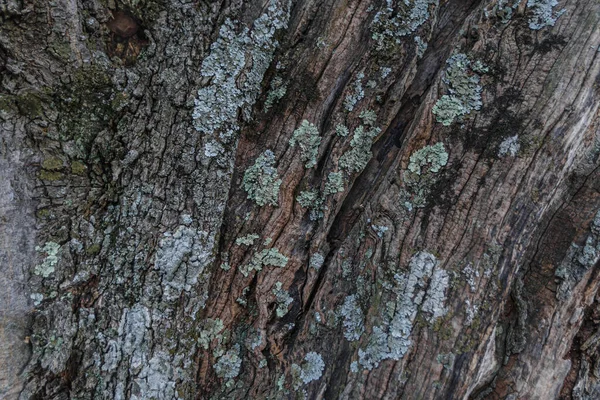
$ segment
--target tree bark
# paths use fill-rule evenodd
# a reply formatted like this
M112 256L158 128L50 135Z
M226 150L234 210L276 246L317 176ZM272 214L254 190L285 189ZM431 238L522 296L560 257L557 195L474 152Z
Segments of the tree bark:
M3 0L0 4L0 224L1 306L0 397L10 399L282 399L600 399L600 272L600 5L597 0L511 0L305 1L272 0L219 2L163 0Z

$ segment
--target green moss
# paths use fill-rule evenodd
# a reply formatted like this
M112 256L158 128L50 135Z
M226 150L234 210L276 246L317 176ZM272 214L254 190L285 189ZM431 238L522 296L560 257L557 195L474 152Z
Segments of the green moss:
M86 165L81 162L77 161L73 161L71 164L71 170L72 174L85 176L87 168Z
M51 213L50 209L46 208L42 208L38 210L37 210L36 214L37 218L42 219L48 218L51 214Z
M63 174L55 171L41 170L38 175L41 180L48 181L55 181L59 180L63 178Z
M33 118L42 115L42 100L40 94L29 92L15 97L15 102L18 109L21 114Z
M101 245L99 244L93 244L86 249L86 254L89 255L95 255L99 253L101 249Z
M42 163L42 168L46 170L55 171L59 170L63 168L63 162L60 158L56 157L47 157Z

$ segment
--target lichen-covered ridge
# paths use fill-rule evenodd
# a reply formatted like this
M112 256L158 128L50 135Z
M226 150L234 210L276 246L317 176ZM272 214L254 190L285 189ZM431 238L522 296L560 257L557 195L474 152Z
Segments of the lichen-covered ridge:
M20 393L21 398L176 399L215 398L504 398L555 398L561 390L594 395L600 387L589 364L597 357L593 311L599 280L595 270L599 255L599 105L597 89L600 14L595 1L477 1L295 2L282 0L184 3L172 0L85 4L60 0L44 9L12 3L1 9L0 65L5 73L0 82L0 125L13 161L1 157L3 232L0 262L24 268L14 279L27 285L6 284L20 314L2 316L16 328L11 339L23 371L14 390L3 384L0 395ZM39 44L17 27L36 30ZM32 318L24 327L13 322L23 314ZM541 354L538 348L540 334L547 339Z

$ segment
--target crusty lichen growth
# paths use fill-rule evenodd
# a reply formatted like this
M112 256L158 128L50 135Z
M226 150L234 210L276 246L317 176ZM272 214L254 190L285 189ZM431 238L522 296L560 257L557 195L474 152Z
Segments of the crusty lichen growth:
M340 172L330 172L327 181L325 185L323 194L326 196L330 194L333 194L344 191L344 183L343 174Z
M243 236L236 239L235 244L238 245L252 246L253 245L255 240L260 238L260 236L256 234L249 234L244 236Z
M409 0L399 1L394 4L391 0L388 1L383 10L378 12L374 17L371 28L372 32L372 37L376 42L376 50L391 50L396 45L401 43L402 38L416 31L430 16L429 12L430 6L438 6L438 0Z
M247 264L243 265L239 268L241 273L245 276L248 277L251 271L261 271L264 266L273 266L282 268L286 266L289 258L280 253L275 247L270 249L264 249L254 255L251 261Z
M226 353L221 356L213 366L215 372L219 377L227 379L232 379L238 376L242 361L241 357L239 356L240 350L240 345L236 343Z
M345 298L343 305L340 307L339 314L343 317L344 337L349 341L358 341L364 331L364 314L357 301L356 295L350 295Z
M401 190L400 200L409 212L414 208L424 207L433 185L437 179L436 174L447 164L449 157L442 142L439 142L431 146L426 146L416 151L411 155L409 164L406 171L403 174L403 179L406 187Z
M219 132L222 140L226 141L239 131L238 113L241 109L243 116L249 118L252 106L259 95L264 75L270 64L278 44L274 37L278 30L286 27L290 12L277 1L271 1L266 11L254 23L251 30L245 27L237 34L237 23L227 18L220 29L218 40L211 45L211 52L203 61L201 71L202 76L211 80L209 85L198 90L193 113L194 126L198 132L207 135Z
M364 129L366 128L362 125L355 129L352 139L350 143L351 149L349 150L340 157L339 164L340 167L349 172L361 172L366 166L372 156L371 151L373 140L380 132L379 128Z
M439 172L440 169L447 164L448 158L448 154L445 150L444 146L442 142L439 142L431 146L426 146L413 153L410 157L410 162L408 166L408 170L418 175L421 175L422 168L429 165L429 171L434 173Z
M276 206L278 202L279 189L282 181L278 178L277 169L274 167L275 163L275 156L271 150L267 150L258 157L253 165L246 170L243 179L243 186L248 194L247 198L252 200L260 206L268 204Z
M465 54L460 53L452 56L447 60L447 67L442 80L448 87L449 95L444 95L437 101L432 110L433 114L436 116L436 120L446 126L451 125L454 121L463 116L469 114L474 110L478 110L482 107L481 95L480 76L471 67L472 63ZM481 72L482 68L476 68Z
M295 382L294 386L297 390L302 383L307 384L321 378L325 365L321 355L315 352L310 352L305 355L302 365L292 364L292 372Z
M284 317L288 312L289 305L293 303L293 299L286 290L282 288L283 284L279 281L275 283L275 288L271 291L275 296L277 304L276 313L277 317L280 318Z
M353 111L357 103L364 98L365 92L364 94L364 89L362 85L362 80L366 76L361 72L357 75L356 80L353 86L353 90L345 97L344 102L344 106L347 111Z
M527 7L532 13L529 19L529 28L533 30L539 30L548 26L554 26L558 18L566 12L566 8L555 12L554 7L558 5L558 0L527 0Z
M498 153L498 157L503 157L507 155L514 157L516 156L520 149L519 139L518 135L507 137L504 141L500 143Z
M36 250L39 252L47 254L46 255L42 263L36 266L34 270L34 274L47 278L53 273L58 262L58 252L61 246L55 242L50 241L45 243L43 247L36 246Z
M321 138L317 127L306 120L303 120L300 126L294 132L292 137L289 142L290 146L293 147L297 144L299 145L301 152L301 158L305 163L305 168L311 168L315 166L317 162L318 149L321 141Z
M393 301L387 302L387 309L383 316L384 320L383 325L374 326L367 345L358 351L359 363L366 369L370 370L378 366L380 362L386 359L399 360L405 355L412 343L410 337L415 319L420 309L424 313L427 321L432 322L446 313L445 302L445 294L448 284L448 275L446 271L439 269L437 259L430 253L422 251L415 254L410 260L408 274L395 274L393 284L387 286L393 295Z
M315 221L323 217L323 199L318 192L313 190L314 191L303 191L295 198L303 208L308 208L310 212L309 216L312 221Z

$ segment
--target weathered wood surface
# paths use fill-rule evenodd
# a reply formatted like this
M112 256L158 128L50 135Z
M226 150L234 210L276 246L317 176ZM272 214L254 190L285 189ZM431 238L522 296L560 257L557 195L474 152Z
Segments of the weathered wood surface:
M598 309L600 238L600 5L597 0L559 1L415 0L391 2L355 1L184 2L173 0L59 0L55 1L5 0L0 5L0 183L0 282L0 398L47 399L206 399L210 398L435 399L591 399L600 397L600 315Z

